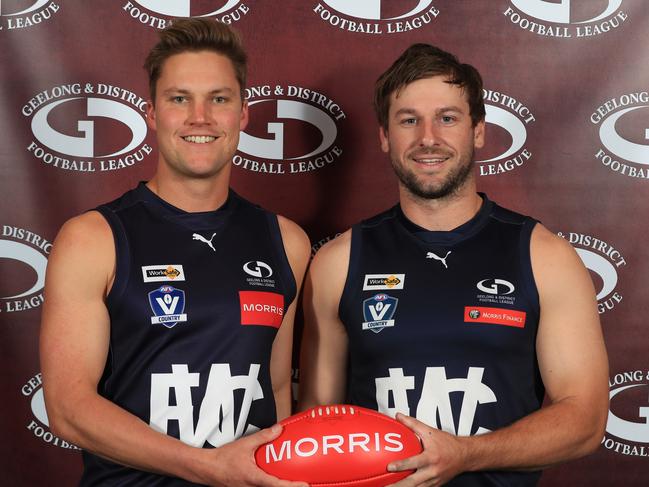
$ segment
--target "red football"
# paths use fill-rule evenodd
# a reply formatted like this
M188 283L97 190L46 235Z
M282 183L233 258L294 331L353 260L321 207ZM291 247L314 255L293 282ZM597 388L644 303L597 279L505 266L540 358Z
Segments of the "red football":
M283 432L275 440L261 446L255 453L257 465L266 472L281 479L308 482L311 486L324 487L342 486L365 487L379 487L393 483L409 475L413 471L387 472L387 465L392 461L416 455L422 451L420 440L410 429L393 419L376 411L356 406L342 405L316 407L292 416L280 422L283 426Z

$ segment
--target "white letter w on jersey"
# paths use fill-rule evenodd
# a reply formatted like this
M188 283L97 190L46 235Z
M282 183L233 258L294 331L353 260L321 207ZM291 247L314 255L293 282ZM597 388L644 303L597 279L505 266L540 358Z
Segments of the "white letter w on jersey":
M201 404L198 421L194 430L194 405L192 401L191 388L199 385L199 373L189 373L187 364L172 364L172 373L159 373L151 375L150 417L150 427L167 434L169 421L178 421L180 440L192 446L201 447L207 442L211 445L217 447L230 442L242 436L260 430L252 424L246 425L252 401L263 398L263 392L258 379L260 364L251 364L248 375L232 376L229 364L212 364L204 397ZM235 427L235 409L234 390L244 389L243 401L239 410ZM176 406L169 404L171 389L174 389Z

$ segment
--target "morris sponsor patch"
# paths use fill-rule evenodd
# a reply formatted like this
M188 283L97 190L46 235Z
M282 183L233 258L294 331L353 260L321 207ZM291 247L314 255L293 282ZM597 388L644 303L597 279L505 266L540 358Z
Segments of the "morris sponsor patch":
M277 293L257 291L239 291L239 295L241 315L241 325L251 325L270 326L276 328L280 327L283 319L284 311L284 299L283 295Z
M464 312L464 323L480 323L502 325L520 328L524 328L526 320L526 313L521 311L507 309L486 307L480 307L466 306Z

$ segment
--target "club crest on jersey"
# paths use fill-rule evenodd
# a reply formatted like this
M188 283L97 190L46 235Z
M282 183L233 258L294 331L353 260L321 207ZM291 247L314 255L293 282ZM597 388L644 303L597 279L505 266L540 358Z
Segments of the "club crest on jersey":
M383 328L390 327L394 327L395 323L394 316L399 299L381 293L363 301L363 316L365 320L362 324L362 330L370 330L376 333L380 332Z
M178 323L187 321L187 316L184 312L185 306L185 292L168 285L164 285L148 294L149 303L154 314L151 318L151 324L161 324L170 329Z
M363 290L390 290L403 289L405 281L405 274L366 274L364 277L363 286Z

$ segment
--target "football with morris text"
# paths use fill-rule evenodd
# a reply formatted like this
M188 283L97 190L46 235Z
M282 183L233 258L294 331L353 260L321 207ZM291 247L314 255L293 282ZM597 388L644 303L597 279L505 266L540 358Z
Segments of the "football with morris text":
M413 471L387 472L387 466L390 462L416 455L422 451L422 445L415 433L397 421L376 411L356 406L342 405L316 407L289 417L279 423L284 427L282 433L273 441L263 445L255 452L256 462L262 470L281 479L306 482L315 487L351 486L356 487L376 487L388 485L408 476Z

